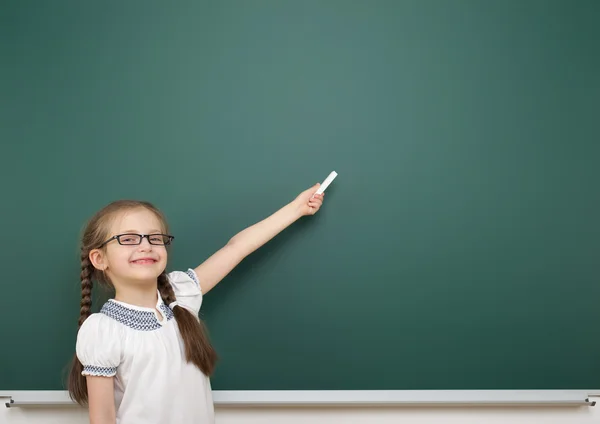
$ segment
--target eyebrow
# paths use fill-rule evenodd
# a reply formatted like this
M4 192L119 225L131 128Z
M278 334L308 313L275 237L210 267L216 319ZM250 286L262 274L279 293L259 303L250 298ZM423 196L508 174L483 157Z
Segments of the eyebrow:
M138 231L134 229L128 229L130 230L125 230L120 233L138 233ZM162 231L163 230L158 230L154 229L149 231L149 234L156 233L161 233Z

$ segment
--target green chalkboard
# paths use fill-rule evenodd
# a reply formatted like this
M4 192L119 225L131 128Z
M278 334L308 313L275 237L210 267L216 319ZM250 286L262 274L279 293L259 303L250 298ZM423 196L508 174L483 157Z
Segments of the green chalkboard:
M196 1L3 2L0 11L0 94L2 266L0 389L63 390L63 373L73 353L79 310L78 235L85 221L101 206L119 197L151 200L167 214L175 238L169 270L196 266L239 231L265 217L334 170L339 173L319 214L302 219L248 258L204 299L202 313L221 358L213 383L213 389L539 389L600 387L600 339L593 329L600 320L598 268L600 249L600 109L600 3L592 0Z

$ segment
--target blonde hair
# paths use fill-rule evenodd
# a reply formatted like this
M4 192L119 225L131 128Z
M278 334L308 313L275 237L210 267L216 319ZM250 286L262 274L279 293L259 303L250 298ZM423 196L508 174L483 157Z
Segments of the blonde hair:
M162 212L149 202L132 200L118 200L107 205L96 213L88 222L83 232L81 243L81 296L79 324L78 329L91 314L93 281L112 287L110 280L105 273L98 270L93 266L89 258L90 251L99 247L108 237L111 224L116 217L121 213L135 209L144 208L154 213L161 224L164 231L168 232L167 222ZM213 373L217 358L216 353L210 342L207 331L203 323L187 309L176 305L172 310L185 346L186 361L193 363L204 373L209 376ZM88 401L87 384L86 377L82 375L83 366L75 354L71 364L68 380L68 389L71 399L84 406ZM157 280L158 289L164 303L168 305L176 300L173 289L164 270Z

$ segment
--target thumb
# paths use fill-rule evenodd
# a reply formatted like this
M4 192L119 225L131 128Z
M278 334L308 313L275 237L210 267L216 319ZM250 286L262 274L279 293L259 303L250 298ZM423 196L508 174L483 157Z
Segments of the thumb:
M311 194L311 198L313 197L320 186L321 184L319 183L314 184L313 186L306 191L310 194Z

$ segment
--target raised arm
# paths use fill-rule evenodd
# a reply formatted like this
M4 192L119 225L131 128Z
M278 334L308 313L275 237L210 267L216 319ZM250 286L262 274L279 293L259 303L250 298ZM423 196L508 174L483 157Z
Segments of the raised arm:
M263 220L243 230L230 239L228 243L195 269L203 294L207 293L238 265L243 259L262 246L290 225L303 216L308 215L314 215L320 208L323 202L324 194L314 195L320 184L316 184L298 195L294 200Z

